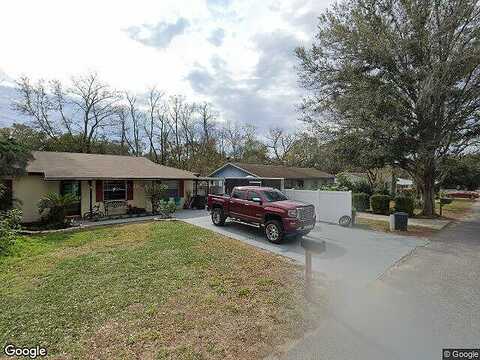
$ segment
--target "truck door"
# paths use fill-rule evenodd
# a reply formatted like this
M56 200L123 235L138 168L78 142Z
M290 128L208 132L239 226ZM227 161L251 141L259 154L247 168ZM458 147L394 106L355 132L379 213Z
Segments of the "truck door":
M250 221L261 224L263 221L263 208L262 203L257 201L253 201L254 199L258 199L262 200L261 196L258 192L254 191L248 191L247 195L248 209L248 216Z
M231 196L230 201L230 215L239 219L248 220L248 205L246 199L245 201L246 195L246 191L237 189L234 189Z

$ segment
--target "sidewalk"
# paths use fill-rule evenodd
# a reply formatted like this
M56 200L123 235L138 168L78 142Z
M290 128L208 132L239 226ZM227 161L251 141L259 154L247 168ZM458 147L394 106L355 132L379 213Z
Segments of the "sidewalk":
M408 224L414 226L423 227L432 229L437 230L441 230L447 225L451 223L451 220L437 219L424 219L408 218ZM356 216L359 218L374 220L380 221L389 222L389 216L375 214L363 212L357 212Z

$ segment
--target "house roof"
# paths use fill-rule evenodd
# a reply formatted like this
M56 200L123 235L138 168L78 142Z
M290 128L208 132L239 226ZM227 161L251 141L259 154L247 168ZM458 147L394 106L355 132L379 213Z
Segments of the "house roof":
M234 166L242 170L255 177L268 178L302 179L334 178L334 175L312 168L290 167L279 165L273 165L253 164L232 162L224 165L223 167L230 165Z
M75 153L34 151L32 154L34 159L29 163L26 169L28 173L43 173L46 180L65 179L198 179L193 173L178 169L157 164L143 157Z

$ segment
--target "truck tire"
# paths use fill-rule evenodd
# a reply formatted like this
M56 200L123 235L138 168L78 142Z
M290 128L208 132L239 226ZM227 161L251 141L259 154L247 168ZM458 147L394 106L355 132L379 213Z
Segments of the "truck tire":
M212 209L211 216L213 224L217 226L223 226L225 223L226 217L222 208L220 207L216 207Z
M278 244L282 241L284 234L283 228L281 223L277 220L270 220L265 223L265 229L264 227L265 235L268 241L273 243Z

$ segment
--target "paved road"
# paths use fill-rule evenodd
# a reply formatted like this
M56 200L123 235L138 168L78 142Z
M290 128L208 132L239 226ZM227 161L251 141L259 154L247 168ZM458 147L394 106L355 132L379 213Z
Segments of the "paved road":
M317 225L308 237L318 240L326 240L326 250L324 254L317 256L313 259L313 269L319 273L318 277L330 283L334 282L347 287L362 287L378 278L393 264L408 254L417 246L425 245L426 241L418 238L395 235L357 229L345 228L335 225L322 223ZM303 264L305 255L297 239L290 239L279 245L272 244L267 241L260 229L232 222L223 227L214 226L207 212L195 210L181 211L175 216L190 223L221 233L252 245L290 258Z
M330 289L327 315L317 330L295 345L285 357L291 359L441 359L441 348L451 347L480 348L480 203L476 202L474 214L463 222L451 225L433 238L428 246L417 248L413 253L387 272L381 279L362 289L347 287Z

